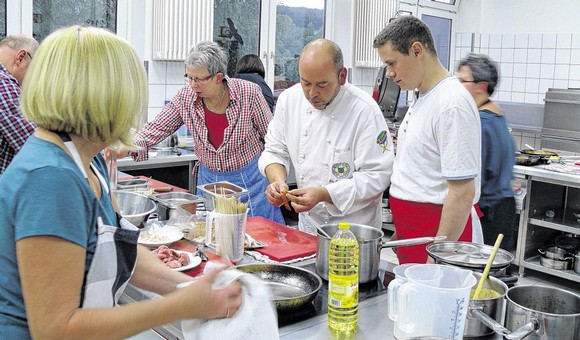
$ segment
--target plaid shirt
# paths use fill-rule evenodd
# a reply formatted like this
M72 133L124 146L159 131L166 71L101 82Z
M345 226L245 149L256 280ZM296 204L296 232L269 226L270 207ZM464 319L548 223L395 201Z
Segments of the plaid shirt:
M3 173L16 154L21 148L28 138L35 131L35 125L25 119L20 110L20 99L21 89L17 80L8 71L1 63L0 66L0 174Z
M230 92L230 101L225 113L228 121L228 126L225 130L222 144L216 149L209 141L202 99L187 85L183 86L173 98L152 121L136 134L135 142L141 148L134 160L138 161L147 160L147 150L173 133L180 127L185 124L188 130L192 133L194 142L194 151L202 165L213 171L220 172L228 172L238 170L248 164L260 154L264 148L264 138L272 114L259 88L256 84L243 80L225 77L226 83Z

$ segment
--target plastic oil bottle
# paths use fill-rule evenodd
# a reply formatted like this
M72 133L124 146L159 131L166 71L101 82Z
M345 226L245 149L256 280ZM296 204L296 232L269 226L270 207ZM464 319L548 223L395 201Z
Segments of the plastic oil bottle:
M335 233L330 242L328 258L328 273L329 277L328 300L328 322L329 328L333 331L341 333L352 333L356 332L358 320L358 281L359 249L358 242L355 235L351 232L349 223L338 223L339 230Z

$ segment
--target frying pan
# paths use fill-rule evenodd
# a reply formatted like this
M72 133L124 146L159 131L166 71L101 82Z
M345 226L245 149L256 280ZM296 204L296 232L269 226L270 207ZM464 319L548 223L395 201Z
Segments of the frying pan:
M280 264L248 264L246 265L240 265L236 267L238 270L255 275L264 281L271 289L274 303L278 312L292 311L297 310L303 306L313 301L322 285L322 279L317 275L307 270L301 268Z

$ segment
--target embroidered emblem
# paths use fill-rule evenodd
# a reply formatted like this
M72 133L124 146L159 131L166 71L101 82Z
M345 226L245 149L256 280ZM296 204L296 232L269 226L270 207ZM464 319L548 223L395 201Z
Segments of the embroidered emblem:
M377 144L382 147L383 153L388 150L388 141L387 134L388 132L383 130L383 131L380 132L376 140Z
M350 173L350 166L348 163L344 162L339 162L341 163L337 163L333 164L332 168L332 172L336 178L346 178Z

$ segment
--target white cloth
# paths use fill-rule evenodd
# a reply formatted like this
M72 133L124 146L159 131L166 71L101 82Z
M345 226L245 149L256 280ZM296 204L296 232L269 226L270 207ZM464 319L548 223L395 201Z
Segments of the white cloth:
M212 289L222 289L236 280L242 281L242 305L234 316L228 318L209 320L200 320L196 319L182 320L181 324L183 337L186 340L224 339L232 340L263 339L279 339L276 309L272 301L272 294L268 286L256 276L244 273L238 270L223 270L214 280L212 284ZM209 261L204 269L205 274L223 265Z
M320 203L308 212L310 219L319 224L343 221L381 227L380 201L383 193L389 185L394 156L393 145L387 125L379 107L370 95L350 84L343 85L333 102L323 110L316 110L305 98L300 83L281 93L277 102L274 117L270 123L265 139L265 149L259 160L260 171L264 174L264 169L271 163L283 164L288 172L291 164L295 171L298 188L324 186L328 191L333 203ZM300 220L304 220L304 214L300 214Z
M475 243L484 244L483 234L482 227L479 216L478 216L477 212L473 206L471 210L472 226L472 242Z
M475 178L475 193L473 204L478 202L480 194L481 152L481 126L478 110L472 97L454 76L444 79L418 98L409 109L398 131L397 146L397 155L395 160L389 193L399 199L424 203L443 204L448 192L447 181Z

